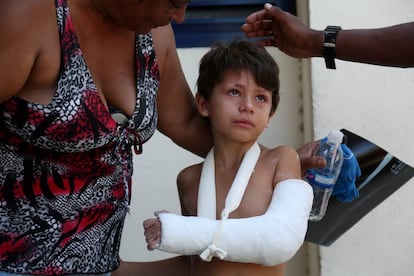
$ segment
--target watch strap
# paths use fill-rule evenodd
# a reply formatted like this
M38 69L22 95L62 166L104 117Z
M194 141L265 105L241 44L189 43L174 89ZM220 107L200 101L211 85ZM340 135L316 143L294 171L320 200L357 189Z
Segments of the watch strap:
M335 61L336 53L336 40L337 34L341 31L341 27L339 26L327 26L324 31L325 33L325 37L323 45L323 54L325 61L326 68L331 69L336 69Z

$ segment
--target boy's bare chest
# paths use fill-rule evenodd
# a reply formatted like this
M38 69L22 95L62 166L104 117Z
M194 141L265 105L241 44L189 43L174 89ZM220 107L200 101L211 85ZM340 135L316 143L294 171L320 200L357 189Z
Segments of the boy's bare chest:
M249 276L253 275L268 276L285 276L285 269L286 265L269 266L265 266L257 264L232 262L219 260L218 258L213 258L212 262L206 262L197 256L193 256L194 260L193 265L194 263L193 274L191 275L204 276Z
M267 209L270 203L271 198L273 194L273 187L272 183L273 179L273 175L260 170L257 170L251 177L244 193L242 199L238 208L230 214L230 217L236 218L262 215ZM225 206L225 201L233 180L233 178L224 178L216 183L216 198L211 200L216 200L216 209L217 217L219 218L221 212ZM181 202L189 214L190 215L197 215L198 186L194 185L194 189L188 190L181 198Z
M256 174L254 173L251 177L248 183L241 200L240 204L237 209L230 213L230 218L239 218L256 216L261 215L266 211L270 203L271 198L273 193L272 178L262 174ZM216 204L217 218L220 218L221 211L225 208L226 199L232 184L232 180L225 183L218 181L216 184Z

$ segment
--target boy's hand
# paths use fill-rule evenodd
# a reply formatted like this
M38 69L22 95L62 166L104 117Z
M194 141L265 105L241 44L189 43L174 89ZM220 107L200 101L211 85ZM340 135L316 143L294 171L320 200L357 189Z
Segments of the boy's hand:
M154 212L155 218L152 218L144 220L143 225L144 229L144 233L147 244L147 249L152 251L159 248L161 241L161 232L162 234L161 224L160 220L158 218L158 214L161 213L165 213L168 211L156 211L158 212Z

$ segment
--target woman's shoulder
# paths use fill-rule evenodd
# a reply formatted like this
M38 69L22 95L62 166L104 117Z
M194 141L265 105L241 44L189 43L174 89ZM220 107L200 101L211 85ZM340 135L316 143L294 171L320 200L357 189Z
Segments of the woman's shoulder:
M154 44L157 54L160 58L165 58L170 51L176 51L175 37L171 24L168 24L164 26L160 26L151 30L151 32Z
M58 30L56 12L54 1L46 0L2 0L0 4L0 54L0 79L9 79L8 83L0 83L0 91L4 92L1 96L0 101L3 101L19 93L24 84L28 82L28 78L35 75L34 68L38 69L40 64L48 62L55 57L59 57L58 49L59 45L58 37ZM57 60L55 67L59 67L59 60ZM47 68L51 68L50 64L48 64Z
M27 28L31 29L49 18L56 18L56 9L53 1L41 0L2 0L0 6L0 23L2 23L2 27L8 27L0 29L3 31L11 30L21 28ZM12 24L14 23L20 23L18 24Z

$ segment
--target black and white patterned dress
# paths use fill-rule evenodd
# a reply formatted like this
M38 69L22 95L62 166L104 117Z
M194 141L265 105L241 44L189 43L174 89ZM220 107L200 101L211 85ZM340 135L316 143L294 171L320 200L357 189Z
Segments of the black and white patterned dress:
M124 125L117 124L101 100L81 51L66 0L55 0L61 44L61 70L57 89L51 102L46 105L34 103L15 97L0 105L0 270L16 273L24 273L38 275L57 275L69 273L104 273L117 268L119 264L118 253L125 215L128 211L132 170L132 148L138 148L153 135L157 124L156 96L159 83L159 74L151 35L136 35L137 94L135 111Z

